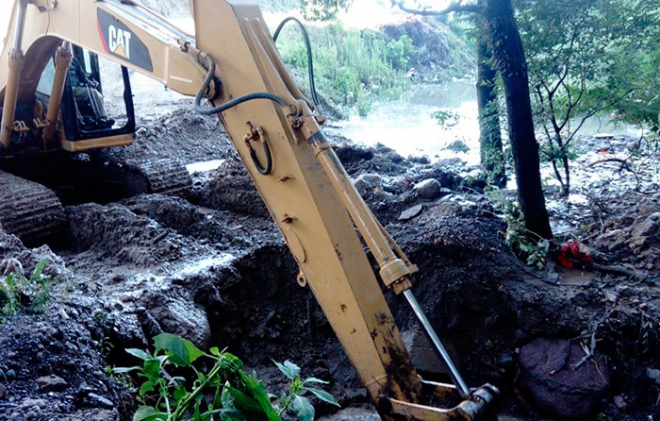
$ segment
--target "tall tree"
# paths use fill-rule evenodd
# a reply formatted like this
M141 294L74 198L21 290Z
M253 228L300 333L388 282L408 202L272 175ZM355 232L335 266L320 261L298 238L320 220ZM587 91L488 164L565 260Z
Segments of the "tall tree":
M507 107L509 141L512 148L518 188L518 198L527 229L544 238L551 238L552 234L541 183L539 155L539 146L535 137L528 78L528 71L523 46L514 16L514 11L511 0L486 0L484 15L489 29L489 33L498 69L503 82Z
M476 85L477 93L480 133L480 158L482 169L486 176L488 183L500 187L504 187L507 181L499 116L498 92L497 85L497 71L493 64L492 50L481 19L477 19L478 29L476 33L477 41L477 81Z
M568 195L571 187L569 158L576 135L587 119L602 111L609 111L635 91L639 64L630 59L635 52L644 51L644 55L649 55L649 46L655 44L656 38L645 38L644 33L649 14L648 5L652 3L657 11L660 1L654 0L641 2L628 0L595 1L591 0L518 0L517 17L530 65L530 80L537 125L541 127L545 135L542 153L552 164L557 178L562 188L562 195Z
M407 7L402 0L391 0L392 3L404 11L427 16L456 12L473 12L481 14L485 18L488 39L492 48L497 69L503 82L507 111L509 140L511 144L518 188L518 198L525 221L526 228L544 238L553 238L541 183L539 153L539 146L535 137L528 79L528 71L523 46L515 19L511 0L482 0L477 3L470 3L459 0L453 1L443 10L418 9Z

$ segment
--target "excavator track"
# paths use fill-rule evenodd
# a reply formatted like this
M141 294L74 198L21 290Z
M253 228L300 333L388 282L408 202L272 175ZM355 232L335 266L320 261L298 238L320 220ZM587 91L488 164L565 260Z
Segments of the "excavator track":
M186 197L190 190L192 183L190 175L184 165L178 161L167 159L153 159L149 160L125 160L123 164L127 170L125 182L128 196L131 196L142 193L156 193Z
M62 235L67 220L61 203L53 191L40 184L21 178L0 170L0 226L3 231L17 236L27 245L37 245Z

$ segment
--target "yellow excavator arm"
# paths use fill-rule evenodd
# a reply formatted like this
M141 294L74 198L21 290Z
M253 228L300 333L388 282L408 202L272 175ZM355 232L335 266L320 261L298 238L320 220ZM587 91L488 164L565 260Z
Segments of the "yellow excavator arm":
M258 7L240 0L189 0L196 30L194 38L169 24L165 19L132 1L122 0L20 0L15 3L6 50L0 60L0 98L4 104L1 139L5 147L11 140L13 116L10 109L34 93L37 79L47 60L68 43L78 45L160 81L173 90L196 97L196 107L200 113L217 115L232 141L299 266L298 284L311 288L358 373L383 420L475 420L485 413L497 393L491 385L471 390L461 378L411 292L410 275L417 271L373 215L356 190L320 128L323 122L286 70ZM416 372L364 249L363 240L380 267L379 275L385 286L406 297L446 365L455 385L426 382ZM440 408L434 402L458 398L459 404L451 408ZM49 117L54 119L57 104L49 103Z

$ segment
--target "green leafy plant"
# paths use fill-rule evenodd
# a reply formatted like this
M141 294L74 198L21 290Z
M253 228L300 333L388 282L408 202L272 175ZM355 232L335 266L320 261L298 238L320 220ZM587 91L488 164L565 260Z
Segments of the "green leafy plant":
M439 110L432 113L432 118L434 118L443 130L447 130L455 126L459 123L460 119L460 115L456 112L449 110Z
M546 268L550 245L549 241L528 230L525 226L523 216L517 204L503 196L499 189L491 188L488 192L495 209L502 213L507 224L507 229L505 235L505 239L508 246L517 257L525 262L529 266L541 270Z
M310 392L322 401L338 406L339 405L332 395L323 390L309 386L309 384L327 384L328 382L312 377L309 377L303 380L300 376L300 368L289 360L282 363L274 362L278 368L290 381L289 389L289 393L282 393L280 400L280 415L282 415L288 410L292 410L297 416L300 421L313 421L315 414L315 410L309 400L301 394L305 392Z
M323 401L338 405L333 397L326 392L308 386L309 383L325 383L315 378L300 379L298 367L288 361L277 366L291 382L288 393L283 393L279 400L279 405L274 405L262 382L254 374L248 375L243 369L243 363L236 356L213 347L208 353L201 351L190 341L175 335L164 333L154 337L155 350L152 355L140 349L126 349L128 353L142 360L142 366L114 368L111 373L118 374L133 372L143 381L139 388L139 395L152 405L141 405L133 417L134 421L144 421L165 420L169 421L188 420L211 420L234 421L252 420L279 421L284 413L293 411L301 421L312 421L314 416L314 409L309 402L301 393L309 391ZM191 385L183 376L172 376L168 371L186 369L193 371L194 379ZM209 360L214 364L207 373L198 370L193 364L200 358Z
M37 313L45 311L50 297L50 292L48 286L49 276L43 274L43 270L46 264L46 259L42 259L36 266L29 279L22 273L13 272L6 276L0 283L0 311L4 314L10 316L16 315L23 309L30 313Z

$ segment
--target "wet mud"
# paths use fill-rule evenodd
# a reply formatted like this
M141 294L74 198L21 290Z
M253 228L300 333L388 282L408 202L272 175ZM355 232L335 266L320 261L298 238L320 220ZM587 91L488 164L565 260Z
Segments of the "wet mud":
M4 275L20 270L29 276L38 262L45 257L51 297L46 312L3 317L0 326L0 419L130 420L137 404L128 384L105 373L105 367L135 365L125 348L147 348L153 335L166 331L184 336L202 347L228 348L277 391L284 381L272 361L290 360L301 366L304 374L329 381L329 390L348 411L332 415L337 409L319 403L316 413L344 420L375 419L364 390L311 291L296 284L297 266L225 135L211 120L193 115L190 110L178 110L170 115L142 121L136 145L112 153L133 158L177 155L186 164L208 160L224 160L217 169L193 174L193 194L187 199L156 194L142 195L103 205L91 203L65 207L69 230L62 244L27 249L17 238L0 232L0 250ZM643 278L598 271L585 283L565 285L519 261L505 245L506 224L479 187L451 172L452 167L405 159L385 147L365 148L334 137L337 153L375 214L418 268L412 289L470 386L492 383L502 391L500 414L517 420L565 419L565 405L577 405L574 400L563 399L577 374L597 382L600 374L607 384L582 396L581 419L645 420L656 415L660 381L660 360L658 270L656 249L660 232L654 229L659 195L650 191L636 201L633 216L625 204L641 193L625 190L598 215L572 207L566 212L552 211L556 221L592 227L581 234L592 247L605 246L610 263L629 264L648 275ZM385 292L415 365L426 378L449 380L402 297ZM436 196L424 197L415 186L432 177L441 185ZM551 353L558 365L538 369L531 356ZM417 210L402 219L402 214L412 208Z

